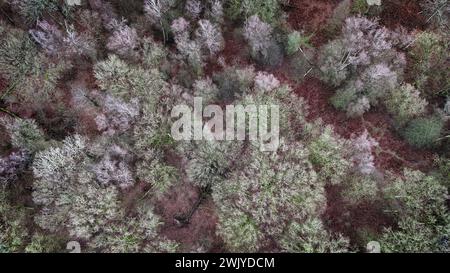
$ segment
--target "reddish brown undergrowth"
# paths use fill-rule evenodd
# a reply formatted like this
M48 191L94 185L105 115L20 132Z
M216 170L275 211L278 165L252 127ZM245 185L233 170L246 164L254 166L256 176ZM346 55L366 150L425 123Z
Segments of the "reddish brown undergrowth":
M402 0L392 0L388 1L383 1L383 10L380 16L380 22L385 25L393 29L397 27L402 26L412 30L417 29L421 30L425 28L426 23L426 19L421 13L422 10L418 2L420 1Z
M376 156L376 166L381 170L390 170L399 173L406 167L424 170L428 170L432 164L433 159L433 155L431 151L417 149L407 144L395 131L391 117L382 109L373 109L361 118L348 118L344 112L336 110L329 102L330 98L333 94L332 90L317 79L311 78L293 90L296 94L304 98L310 107L308 118L310 121L320 118L327 124L333 125L335 132L343 137L348 138L355 134L360 134L366 129L379 142L381 150Z
M289 17L289 22L293 28L298 29L304 29L307 31L314 32L325 26L327 21L331 16L335 7L336 7L340 0L291 0L288 5Z
M348 237L353 245L360 246L368 243L369 238L363 238L366 236L381 234L385 227L390 227L395 225L395 221L388 216L384 211L385 209L381 201L369 201L354 205L346 203L341 197L341 192L342 190L340 186L326 186L327 202L327 208L323 216L324 222L328 229L333 232L342 234Z
M181 244L181 251L194 251L198 250L214 252L221 250L221 242L215 233L217 221L218 221L213 201L209 198L204 199L194 213L188 224L184 225L179 225L175 218L184 215L189 212L196 203L200 195L200 190L191 183L185 182L181 182L173 187L169 193L159 198L155 205L155 212L161 216L164 223L160 234Z

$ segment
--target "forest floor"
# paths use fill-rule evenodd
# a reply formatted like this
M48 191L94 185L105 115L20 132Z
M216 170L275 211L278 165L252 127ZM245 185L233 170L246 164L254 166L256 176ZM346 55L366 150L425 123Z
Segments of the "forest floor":
M350 138L354 134L361 134L366 128L379 143L382 151L376 155L376 167L384 172L400 173L405 166L426 171L433 166L433 152L420 150L407 145L395 131L391 117L381 108L375 108L361 118L351 119L330 105L329 99L332 94L332 89L313 77L308 77L301 82L294 81L287 71L285 62L271 72L284 82L290 84L297 95L305 99L309 106L309 120L320 118L327 124L333 125L337 133L346 138ZM157 199L155 203L155 212L161 216L164 223L160 234L180 243L183 251L204 250L215 252L223 251L223 243L216 234L217 216L213 202L210 197L206 198L195 211L189 224L181 226L175 222L175 218L193 207L201 194L199 189L187 181L181 163L175 158L175 164L183 172L181 181L168 194ZM392 221L383 214L381 203L366 203L351 207L340 198L338 186L327 188L328 207L323 217L329 229L340 232L349 237L355 244L360 234L355 234L355 230L366 230L368 234L381 232L384 227L392 225ZM287 11L289 15L288 21L293 28L315 34L312 42L316 48L328 42L324 29L335 8L339 4L340 0L291 0ZM419 13L419 7L415 1L403 0L386 1L384 10L380 13L380 22L391 28L402 26L412 30L425 28L425 19ZM225 33L226 46L223 52L227 64L249 65L251 61L243 48L246 48L245 42L232 31ZM125 206L132 203L135 198L142 197L149 189L144 185L138 185L134 190L129 192L125 198ZM74 81L90 86L95 86L91 71L78 72ZM80 119L86 124L86 135L94 135L92 118L88 113ZM210 74L221 69L217 64L208 64L205 73ZM0 77L0 95L7 87L7 82ZM266 249L271 252L276 249Z
M308 77L299 83L294 80L287 69L288 65L283 62L279 67L269 70L283 82L290 84L297 95L305 99L310 108L308 119L312 121L321 118L325 124L333 125L336 132L343 137L349 138L354 134L359 135L366 129L379 142L380 152L375 155L376 167L384 173L393 172L399 174L406 167L427 171L433 167L433 152L425 150L419 150L410 146L396 133L392 119L383 108L375 108L361 118L352 119L347 117L345 113L337 110L328 102L333 93L331 89L316 78ZM323 217L329 229L349 237L353 243L357 244L358 239L363 235L358 230L365 232L367 236L382 232L384 227L392 226L393 222L383 211L383 205L377 202L361 204L354 206L345 203L340 196L340 186L329 186L327 190L328 207ZM289 14L289 22L294 29L301 29L309 33L316 33L312 40L315 47L319 47L327 42L327 36L324 29L335 8L339 4L340 0L291 0L288 10ZM390 28L394 29L401 26L411 30L424 28L425 24L424 18L418 13L419 8L416 2L405 0L387 2L385 9L380 13L380 22ZM208 200L203 204L202 209L194 214L193 221L188 227L184 227L181 231L190 233L190 243L204 239L209 240L217 240L209 243L215 246L220 246L220 239L213 235L213 230L203 230L208 228L215 229L214 222L217 221L214 211L214 204ZM242 49L246 47L245 42L232 32L225 33L226 47L223 51L227 64L240 65L248 65L252 62L247 53ZM179 198L180 189L174 189L174 193L170 194L169 200L179 200L163 213L166 219L170 219L167 214L175 214L187 204L186 197ZM179 236L179 229L173 230L173 225L166 225L166 233L174 239ZM211 74L221 69L216 65L208 65L206 74ZM275 251L275 247L266 251ZM191 189L186 192L192 192L196 191Z

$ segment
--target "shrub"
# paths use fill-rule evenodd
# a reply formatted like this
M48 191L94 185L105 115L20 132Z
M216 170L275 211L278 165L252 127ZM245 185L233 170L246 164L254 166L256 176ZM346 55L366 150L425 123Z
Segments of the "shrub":
M240 18L241 15L246 18L255 15L272 24L276 23L278 20L278 15L280 11L278 0L230 0L227 6L227 14L233 19Z
M440 27L445 30L449 25L450 19L449 21L450 16L449 5L448 0L423 0L425 1L420 1L420 5L422 6L423 10L428 18L427 22L428 21L432 22L439 27Z
M445 186L441 185L440 181L436 177L425 174L419 171L414 171L409 169L405 169L402 177L395 178L393 182L387 187L384 190L386 200L391 209L391 212L400 217L411 217L425 224L435 225L437 220L446 217L445 215L447 211L446 202L448 192Z
M42 149L46 146L46 142L44 133L38 126L34 120L30 119L29 120L25 119L16 118L11 120L7 120L5 126L7 130L10 135L11 141L12 146L16 148L23 149L29 152L33 153L38 151Z
M231 166L238 162L235 162L240 156L242 149L242 143L238 142L215 142L203 141L198 143L198 145L192 156L192 159L188 162L187 173L190 180L194 184L204 188L220 183L226 178L230 171Z
M338 109L347 111L347 115L351 117L361 116L371 108L371 105L377 105L380 99L385 97L389 92L397 87L398 83L398 75L385 64L376 64L368 67L357 79L349 81L346 85L336 91L336 94L331 99L331 103Z
M97 63L94 67L94 75L99 86L102 90L110 92L110 94L123 99L128 102L133 98L138 98L142 104L154 104L159 95L166 86L166 82L162 80L162 75L156 70L145 70L139 67L129 65L114 55L110 55L107 60Z
M390 212L399 218L398 229L387 229L383 235L382 244L385 252L435 252L448 251L448 246L445 246L445 241L448 236L448 213L446 203L448 192L445 186L441 185L439 179L432 176L428 176L419 171L413 171L405 168L403 177L397 178L383 191L390 207Z
M168 37L168 33L170 32L170 25L174 19L178 16L182 14L182 11L177 7L178 1L168 0L145 0L144 8L146 16L150 22L151 25L161 30L163 34L164 41L166 41Z
M112 26L113 30L112 36L108 40L107 45L106 45L108 49L114 52L120 56L127 58L132 58L136 57L136 50L138 49L140 40L135 29L126 25L125 21L120 21L113 20Z
M224 12L223 5L221 0L213 0L211 1L210 2L210 6L208 10L206 12L211 21L221 24L224 22Z
M152 185L152 191L159 195L165 194L170 188L176 183L179 176L177 169L164 163L163 153L152 149L146 151L142 159L137 163L136 170L137 177L141 180Z
M17 252L21 251L28 235L28 232L26 228L26 213L25 209L19 206L15 206L10 203L8 194L2 189L0 189L0 253Z
M448 95L448 91L450 87L450 73L447 68L448 66L448 59L449 55L448 45L442 37L437 34L430 32L422 32L417 35L410 52L410 55L414 63L413 67L413 71L417 76L416 84L419 90L426 93L424 94L430 96L443 95Z
M129 103L124 102L122 99L113 97L109 95L104 96L104 100L99 103L104 113L99 115L95 119L96 124L98 130L103 132L108 135L113 135L116 133L123 133L130 129L139 114L139 105L137 101L133 100Z
M328 232L323 225L321 219L313 218L308 220L301 224L294 222L289 226L281 241L281 245L284 251L291 253L344 253L349 251L349 240L345 238L340 234L335 236Z
M322 133L318 136L307 146L310 153L309 158L313 164L319 168L319 177L325 181L329 180L333 184L338 184L347 173L351 165L351 164L347 158L346 142L342 139L335 135L332 128L328 126L324 129Z
M420 96L420 92L411 85L409 84L405 84L397 88L392 90L388 96L385 102L386 107L390 114L394 115L396 122L400 125L404 125L410 120L425 113L428 102Z
M181 54L188 62L197 74L200 74L201 70L204 65L204 57L202 53L202 45L200 41L191 39L190 35L191 29L190 23L181 17L172 22L171 29L174 34L175 42L177 46L177 49Z
M116 185L123 189L128 188L134 184L134 179L131 171L129 167L129 161L130 157L127 150L115 145L110 148L107 151L97 163L92 166L92 170L95 175L97 181L102 185Z
M450 188L450 159L445 157L438 157L435 159L435 163L438 168L439 172L438 176L442 178L441 180L445 183L443 184Z
M170 124L166 118L170 116L159 108L153 111L148 111L151 109L145 109L142 114L139 120L135 125L133 131L133 150L136 155L136 175L138 180L148 183L152 185L152 191L159 195L166 193L178 180L179 176L177 169L164 163L164 151L174 147L174 142L170 134ZM167 109L171 109L171 103L166 103Z
M260 20L258 16L255 15L246 20L244 27L243 32L245 38L248 42L250 46L252 56L255 60L263 65L270 66L276 66L280 64L283 59L283 54L282 49L277 42L273 39L272 34L273 29L270 25Z
M0 22L0 34L3 38L0 42L0 72L7 80L16 80L18 81L36 69L37 58L37 51L33 43L26 33L18 29L10 28L2 22Z
M192 18L195 19L199 16L203 9L203 7L201 1L197 0L187 0L185 6L186 13Z
M347 50L341 40L334 40L322 48L319 54L318 66L321 72L321 79L335 87L339 86L348 78L350 74L348 58L346 58Z
M386 64L378 64L368 67L367 69L363 74L361 78L363 85L363 94L365 94L372 104L376 104L380 98L383 98L390 91L397 87L398 83L398 74L394 71Z
M308 48L311 47L310 42L312 35L310 36L305 36L301 33L297 31L294 31L288 35L286 45L286 52L289 56L297 52L301 49L308 47Z
M65 248L64 242L63 242L62 238L49 234L43 235L45 234L41 234L37 233L32 236L31 241L26 247L25 250L26 253L58 253L62 252Z
M400 50L410 42L410 36L402 30L395 32L381 26L378 22L361 17L351 17L346 19L341 36L322 47L319 54L318 63L322 79L335 87L340 87L332 99L332 103L339 109L346 110L349 116L360 116L392 90L397 88L402 79L404 68L406 64L405 56Z
M195 96L198 97L202 97L204 103L210 103L214 101L218 96L219 94L219 90L218 88L209 77L208 78L195 81L193 85L193 91Z
M0 22L0 33L4 38L0 43L0 73L11 82L6 92L2 94L2 98L5 102L10 103L27 104L27 108L37 109L41 108L52 99L55 97L55 91L57 83L65 70L70 69L70 62L63 60L59 60L55 62L38 53L30 38L23 31L15 29L9 29Z
M71 236L87 239L100 230L110 221L121 215L118 205L118 193L116 188L112 186L105 187L97 182L93 173L89 172L90 164L86 149L86 140L77 135L66 139L60 147L52 147L37 154L32 168L35 179L34 184L33 201L37 204L42 206L40 213L36 216L35 221L40 227L55 232L67 228Z
M247 19L245 23L243 32L245 37L249 43L251 48L252 55L255 57L261 55L266 58L269 53L269 49L273 43L272 38L272 32L273 30L271 26L263 21L256 15L254 15Z
M0 158L0 190L5 184L15 182L20 174L24 171L30 161L30 154L22 149L21 151L12 153L8 156Z
M269 93L274 90L280 87L280 83L278 79L276 78L271 74L264 72L258 72L258 73L255 78L255 89L257 92L264 93Z
M55 55L63 50L63 38L64 40L63 34L57 27L44 20L37 22L37 29L33 29L29 31L30 34L33 38L47 53L51 55Z
M158 68L163 64L166 59L168 53L165 47L164 48L161 44L157 43L150 38L144 38L143 41L142 58L143 66L148 69L153 69Z
M379 145L377 141L370 136L366 129L361 136L357 137L353 136L351 143L351 147L352 155L351 159L355 165L358 172L364 175L370 175L374 173L376 169L375 166L373 153L373 149Z
M213 185L213 198L218 207L219 221L218 233L224 235L225 244L241 251L255 251L268 243L268 238L279 238L290 222L297 220L302 222L309 216L319 215L323 210L325 204L324 189L317 180L317 176L308 160L307 150L299 144L288 145L284 143L277 154L265 154L255 150L252 156L252 160L244 170L237 169L226 181ZM236 227L236 223L242 224L230 234L230 230Z
M283 50L279 43L272 41L269 46L268 49L268 53L266 56L262 55L258 55L254 57L257 62L265 66L272 67L276 67L280 65L283 61L284 57L283 52Z
M398 230L394 230L391 228L386 229L380 241L382 247L382 251L386 253L421 253L440 252L444 250L444 247L441 247L440 244L444 237L440 237L435 234L431 228L413 218L409 218L400 221Z
M369 6L367 2L367 0L355 0L352 5L351 7L351 11L354 13L364 14L368 12L369 8Z
M217 25L212 24L209 20L202 20L198 21L199 28L196 31L196 37L202 46L206 49L210 56L214 56L224 48L224 39L220 30Z
M114 94L116 93L120 94L125 92L129 92L131 88L129 88L131 84L128 77L131 73L131 69L125 62L121 60L115 55L110 55L107 60L97 63L94 68L94 74L97 80L99 87L103 90L108 90Z
M427 148L435 146L438 142L438 140L441 135L443 128L443 121L438 117L431 117L427 118L419 118L412 120L404 130L403 134L405 138L408 143L419 148Z
M258 228L258 227L251 217L246 215L243 211L237 210L227 210L220 214L219 215L219 226L218 235L223 238L228 249L233 252L256 252L260 243L261 237L261 233Z
M253 67L240 68L234 67L226 67L223 71L215 73L213 76L213 81L219 89L217 99L226 102L230 102L235 100L241 98L243 94L247 91L253 86L254 80L256 75Z
M374 176L370 175L361 175L360 173L356 173L350 175L346 177L342 183L343 187L342 196L345 201L351 205L356 205L361 202L370 201L376 199L379 191L377 182Z
M147 252L151 253L158 252L174 252L178 248L176 243L163 238L159 238L157 232L161 223L159 217L153 213L152 208L141 205L138 209L137 215L134 217L128 217L117 221L107 225L102 230L88 245L93 249L105 253L138 253Z
M57 1L53 0L13 0L12 3L14 7L18 9L20 14L29 22L34 22L42 17L45 12L49 12L56 11L58 7Z
M405 58L400 52L396 51L396 47L400 47L404 44L399 39L399 35L381 26L378 22L362 17L351 17L346 19L342 32L341 38L344 44L344 46L348 51L348 62L354 66L368 65L380 62L384 62L391 66L391 69L397 71L405 65ZM402 38L407 39L407 35Z

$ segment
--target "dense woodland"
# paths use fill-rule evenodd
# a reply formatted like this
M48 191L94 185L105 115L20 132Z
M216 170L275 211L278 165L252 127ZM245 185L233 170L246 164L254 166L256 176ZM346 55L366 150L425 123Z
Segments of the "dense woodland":
M369 241L379 241L382 252L450 252L449 188L450 184L450 4L448 0L0 0L0 252L67 252L67 242L79 242L83 252L365 252ZM250 141L175 141L171 135L171 109L178 104L193 105L193 97L202 97L205 103L221 105L280 104L280 148L275 152L263 152Z

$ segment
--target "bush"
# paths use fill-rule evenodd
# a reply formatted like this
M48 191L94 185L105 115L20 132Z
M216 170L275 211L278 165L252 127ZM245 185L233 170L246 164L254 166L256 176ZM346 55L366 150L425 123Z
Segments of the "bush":
M347 50L341 40L334 40L328 44L323 47L319 53L318 65L321 72L321 79L335 87L339 86L349 77L350 73L348 59L345 58Z
M33 235L33 236L30 243L26 246L25 251L27 253L60 253L65 251L65 248L64 241L60 238L56 236L48 234L45 234L47 235L37 233Z
M450 84L450 73L448 69L449 63L448 59L449 57L449 47L445 39L437 34L430 32L422 32L417 35L414 43L411 48L410 55L413 60L413 71L416 75L416 84L419 90L421 90L425 95L433 97L439 95L444 96L449 94Z
M418 118L410 122L403 132L405 138L408 143L419 148L427 148L432 147L437 145L438 140L441 136L444 125L442 120L437 117L431 117L429 118Z
M444 30L448 28L450 21L450 16L449 5L448 0L423 0L425 1L420 1L420 4L428 19L427 21L431 21L432 22L436 25Z
M178 247L176 243L159 237L157 232L161 224L159 217L153 213L152 208L141 205L138 209L137 215L134 217L128 217L109 224L103 228L103 230L88 244L93 250L105 253L139 253L146 252L150 253L159 252L175 252Z
M242 170L237 169L226 181L213 185L213 198L218 207L219 220L218 233L223 235L225 244L241 251L256 251L269 242L269 238L279 238L291 222L296 220L302 223L308 216L317 216L323 211L325 204L324 187L317 181L317 176L308 159L307 149L298 144L283 144L277 154L265 154L255 150L247 167ZM241 223L237 228L236 223Z
M10 203L9 199L9 195L2 189L0 189L0 253L9 252L19 252L22 250L28 235L28 232L26 228L26 212L24 208L20 206L16 206Z
M26 168L31 160L30 154L22 149L21 151L12 153L8 156L1 158L0 156L0 190L8 183L15 182L22 173Z
M220 29L217 25L213 24L208 20L200 20L198 23L199 26L196 32L196 37L211 57L215 55L219 52L224 49L225 42Z
M319 168L319 177L325 181L329 180L333 184L337 184L341 182L351 166L351 164L347 158L346 142L334 134L332 127L326 127L320 135L318 136L309 144L308 149L310 153L309 158L313 164Z
M342 196L345 201L351 205L356 205L361 202L375 200L377 196L379 191L377 182L375 178L371 175L362 175L359 173L349 175L342 183L343 187Z
M409 217L413 217L426 224L435 224L436 217L445 217L447 209L446 207L447 191L446 187L442 185L436 177L425 174L419 171L414 171L409 169L405 169L402 177L395 178L392 184L384 189L384 193L392 212L399 216Z
M45 136L42 130L38 126L35 121L31 119L28 120L24 119L16 118L12 120L7 120L5 126L10 136L13 147L25 150L31 153L34 153L46 147L46 141Z
M344 253L349 251L349 240L340 235L334 236L327 231L323 225L321 220L316 218L308 219L305 223L301 224L295 222L291 224L281 240L281 245L284 251L291 253Z
M346 111L349 109L349 106L352 102L357 101L357 91L353 88L346 88L342 90L339 90L331 97L330 102L335 108L339 110Z
M12 28L11 30L4 22L0 22L0 34L3 38L0 42L0 72L7 80L19 80L27 75L36 69L36 65L38 61L37 51L33 43L26 33L21 30Z
M312 35L310 36L305 36L301 33L297 31L294 31L288 35L286 45L286 52L289 56L299 51L300 49L307 48L311 47L310 42Z
M13 0L12 2L14 7L18 9L20 14L30 23L40 19L45 12L49 12L56 11L58 7L58 4L56 0Z
M140 42L139 38L137 34L136 29L128 26L125 21L117 21L113 20L112 27L113 31L112 35L108 40L107 45L106 45L108 49L123 57L132 59L136 57L137 50L139 46Z
M217 86L219 90L218 91L217 99L226 102L231 102L242 97L248 89L252 87L254 82L254 79L256 75L253 67L249 67L241 69L237 67L226 67L223 71L213 74L213 81Z
M139 114L139 106L138 102L134 99L129 103L124 102L122 99L118 98L108 95L107 95L98 103L101 108L102 106L103 113L98 115L95 119L97 129L107 135L113 135L117 133L123 133L130 129L135 122Z
M254 15L258 15L261 19L272 24L276 23L279 17L278 16L280 12L279 1L277 0L230 0L227 6L226 12L232 19L243 18L241 17L247 18Z
M231 166L235 164L241 153L242 149L242 144L240 141L234 142L215 142L204 141L199 142L188 164L187 173L190 180L194 184L204 188L220 183L225 180L230 171Z
M137 163L136 168L136 173L138 178L143 181L152 185L152 191L159 195L165 194L178 180L179 174L177 169L164 163L163 156L161 152L152 149L146 151L142 159Z
M441 252L442 250L439 244L441 239L445 237L437 237L431 228L413 218L408 218L400 221L398 230L394 230L391 228L386 229L380 241L382 248L382 252L387 253L420 253Z
M263 57L267 57L269 52L268 52L270 47L272 43L272 34L273 28L268 24L263 21L256 15L254 15L247 19L245 23L243 32L244 36L249 43L250 44L252 56L256 57L261 54Z
M437 252L448 251L448 244L446 247L445 242L448 238L448 228L450 224L448 216L447 202L448 192L445 186L441 185L439 179L426 175L419 171L413 171L405 168L403 176L395 179L384 191L385 197L389 206L389 211L399 219L398 230L387 229L381 242L384 247L384 252Z
M118 198L118 190L113 186L100 185L96 180L94 173L90 172L91 165L90 158L87 154L87 141L79 136L66 138L61 147L52 147L37 154L32 168L35 179L34 184L33 201L37 204L42 206L40 213L36 216L35 221L39 226L52 232L60 231L67 228L71 236L87 239L103 228L110 221L121 215Z
M435 164L437 165L439 173L438 175L442 178L441 180L445 183L443 184L449 188L450 188L450 159L445 157L437 157L435 160Z
M168 53L166 49L163 45L156 42L149 38L144 38L143 41L142 57L142 61L144 68L151 69L155 69L160 67L166 60Z
M252 219L243 212L239 210L225 210L224 212L219 214L219 227L218 234L223 238L228 249L233 252L256 252L260 244L261 236L262 236L256 224Z
M129 166L130 156L126 150L116 145L112 145L105 153L97 163L92 166L92 171L95 175L97 181L102 185L108 186L109 185L116 185L121 188L124 189L130 188L135 182L131 171Z
M369 4L368 6L367 0L355 0L352 5L351 7L351 11L354 13L359 14L363 14L367 13L369 9Z
M387 109L390 114L394 115L395 121L401 126L405 124L410 120L425 113L428 102L424 99L420 97L420 92L411 85L409 84L404 84L399 88L393 89L388 96L385 102Z
M144 105L156 103L158 96L163 91L167 84L163 81L162 76L157 70L145 70L140 67L129 65L114 55L110 55L107 60L97 63L94 67L94 75L100 88L105 91L111 92L110 94L123 99L127 102L131 100L131 98L138 98Z
M404 55L400 50L410 42L410 36L403 31L393 32L382 26L376 21L361 17L351 17L346 19L341 35L336 39L330 42L321 49L318 60L318 66L321 72L321 78L329 84L335 87L340 87L332 99L332 103L339 109L347 111L349 116L359 116L369 110L371 106L375 105L392 90L397 88L402 79L406 60Z
M378 147L379 143L373 138L369 134L367 130L365 130L362 135L357 137L353 136L351 140L351 150L352 155L351 159L356 167L356 170L363 175L370 175L374 173L376 169L374 161L375 159L373 155L374 151L374 148Z

